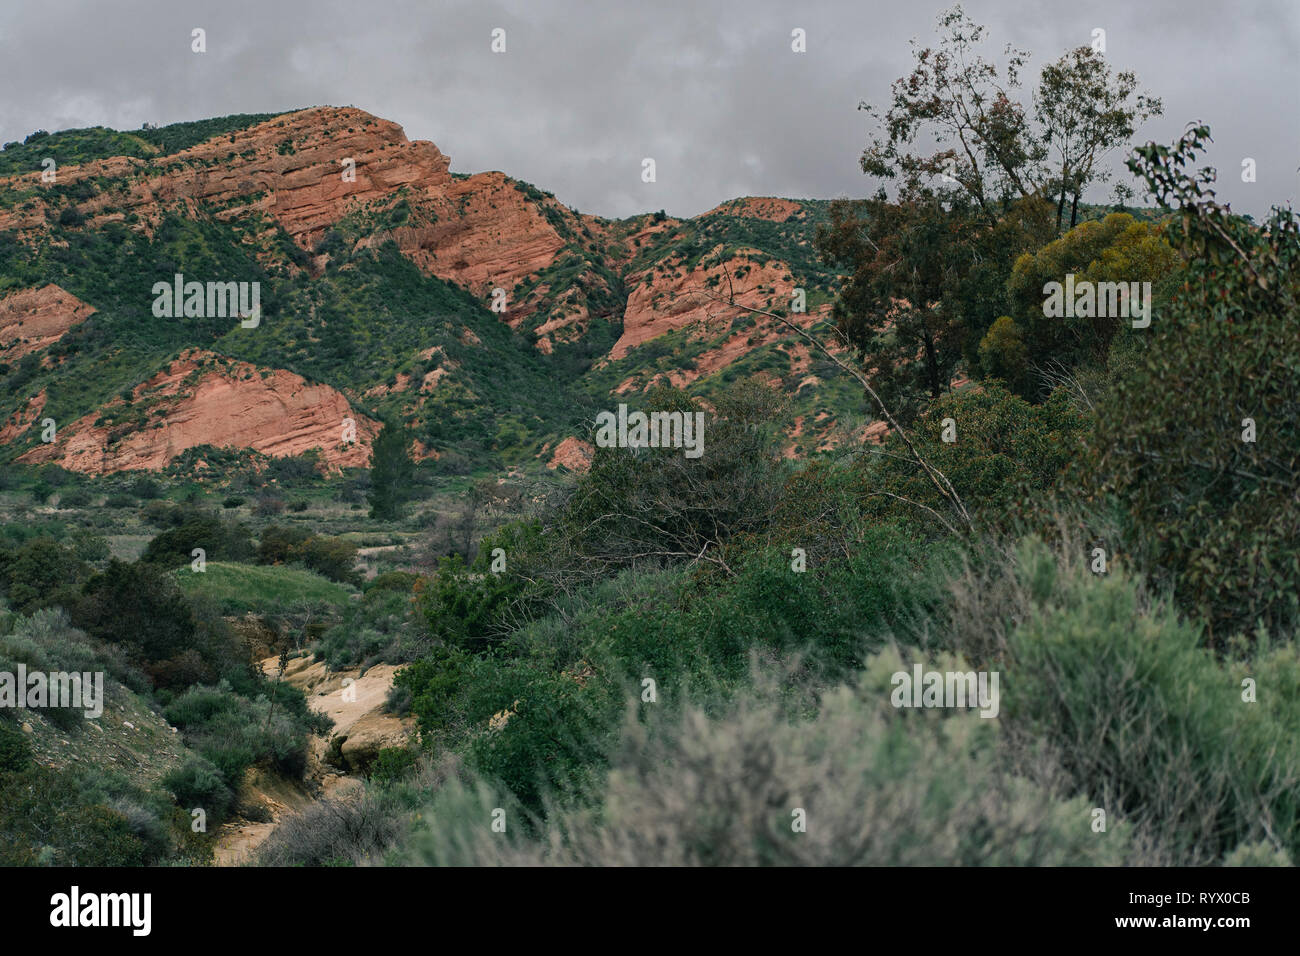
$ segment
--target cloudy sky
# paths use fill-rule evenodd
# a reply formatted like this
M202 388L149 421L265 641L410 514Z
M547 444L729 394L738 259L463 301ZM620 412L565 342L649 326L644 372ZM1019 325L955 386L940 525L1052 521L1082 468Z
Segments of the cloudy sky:
M119 0L3 0L0 15L0 141L20 140L33 130L100 125L129 129L240 112L270 112L312 105L354 105L403 125L409 137L434 141L461 173L498 169L547 189L583 211L614 217L662 208L677 216L694 215L737 195L835 198L871 191L856 162L869 131L858 101L884 102L891 81L909 69L909 39L931 40L943 0L769 2L765 0L463 0ZM1031 75L1066 49L1091 42L1093 28L1105 28L1108 58L1117 68L1136 70L1145 88L1164 99L1165 114L1139 130L1138 138L1172 141L1192 119L1210 123L1217 144L1207 159L1220 169L1220 195L1240 211L1262 216L1272 203L1297 203L1300 160L1300 4L1292 0L1107 0L1059 3L1054 0L968 0L966 10L989 27L994 53L1008 42L1032 52ZM207 53L191 53L191 30L206 30ZM657 182L641 182L642 158L656 159ZM806 30L807 53L791 52L791 30ZM1257 163L1257 182L1240 181L1245 156ZM491 52L493 29L505 29L506 53Z

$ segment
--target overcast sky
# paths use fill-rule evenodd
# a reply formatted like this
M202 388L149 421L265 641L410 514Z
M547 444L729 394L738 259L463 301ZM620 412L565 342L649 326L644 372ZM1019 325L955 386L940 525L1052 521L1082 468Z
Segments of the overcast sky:
M695 215L740 194L827 198L871 191L857 164L869 128L858 101L884 102L891 82L910 68L909 39L931 40L943 0L799 2L708 0L464 0L207 0L0 0L0 141L20 140L33 130L102 125L127 129L241 112L271 112L312 105L353 105L402 124L410 138L433 140L460 173L499 169L550 191L585 212L617 217L662 208L677 216ZM1240 211L1263 216L1271 204L1296 203L1300 161L1300 4L1293 0L1102 0L1088 3L1035 0L969 0L965 9L988 27L995 53L1008 42L1031 51L1030 77L1068 48L1090 43L1094 27L1106 29L1107 57L1117 68L1136 70L1144 87L1164 99L1165 115L1139 129L1138 138L1172 141L1190 120L1208 121L1217 144L1207 159L1220 169L1220 195ZM206 29L207 53L191 53L191 29ZM642 158L656 159L657 182L641 182ZM807 53L791 52L793 28L806 30ZM1256 159L1257 182L1241 182L1241 161ZM505 29L506 53L491 52L492 29Z

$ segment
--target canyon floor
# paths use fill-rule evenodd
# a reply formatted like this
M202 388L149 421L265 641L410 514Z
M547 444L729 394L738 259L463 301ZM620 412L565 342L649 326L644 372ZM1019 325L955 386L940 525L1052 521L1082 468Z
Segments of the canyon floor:
M308 770L304 782L292 781L251 768L245 780L243 805L261 808L254 815L267 819L237 819L223 825L216 838L213 862L219 866L237 866L251 862L256 851L286 816L304 810L315 800L345 798L363 788L358 770L342 771L326 761L333 737L344 738L340 750L350 768L361 767L382 747L401 746L410 734L410 723L382 712L398 667L380 664L363 671L359 667L331 672L323 662L312 662L308 657L290 660L281 679L305 692L311 710L328 715L335 723L329 735L312 739ZM277 656L260 661L261 670L273 679L280 665Z

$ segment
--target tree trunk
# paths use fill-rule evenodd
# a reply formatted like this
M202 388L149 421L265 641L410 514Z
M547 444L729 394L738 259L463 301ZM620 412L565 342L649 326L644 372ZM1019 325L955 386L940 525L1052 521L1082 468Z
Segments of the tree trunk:
M1077 213L1080 195L1079 190L1074 193L1071 212L1071 229L1073 229L1077 222Z
M934 345L927 322L923 319L922 324L923 341L925 346L927 369L927 375L929 379L930 389L932 399L940 398L941 392L938 364Z

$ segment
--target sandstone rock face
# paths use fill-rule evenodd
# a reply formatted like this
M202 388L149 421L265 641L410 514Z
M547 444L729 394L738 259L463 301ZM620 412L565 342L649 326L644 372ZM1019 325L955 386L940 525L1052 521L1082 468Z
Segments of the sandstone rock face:
M428 141L409 141L399 125L353 108L320 107L289 113L228 136L221 136L152 162L131 157L116 157L59 170L60 183L68 186L92 177L120 178L128 183L127 193L104 192L76 208L94 224L97 216L118 219L131 212L147 223L158 222L167 206L179 202L195 214L204 206L222 220L258 211L271 215L304 249L312 249L327 229L349 213L396 198L399 189L415 212L407 225L381 230L361 241L362 248L391 240L426 273L457 282L486 297L497 286L511 292L521 279L552 263L566 244L538 207L497 171L456 179L449 172L450 160ZM46 221L45 205L37 201L30 210L0 210L0 229L42 229ZM1 181L25 190L39 185L40 172ZM505 315L516 322L530 311L519 301ZM551 199L545 205L564 209Z
M345 397L329 386L309 384L298 375L284 370L267 370L193 349L172 362L169 367L135 388L130 409L121 398L59 430L57 442L35 448L18 458L25 463L55 462L70 470L93 474L131 470L160 469L188 448L206 444L226 448L247 448L278 458L320 447L323 461L330 467L363 466L369 461L371 443L379 430L379 424L353 411ZM341 444L345 419L355 422L356 442ZM134 416L128 423L109 424L127 415Z
M289 113L227 136L220 136L152 162L131 157L116 157L58 170L60 183L67 186L94 177L121 178L129 184L126 195L106 192L76 206L90 220L111 207L115 219L130 211L147 221L157 222L165 205L179 202L194 210L199 203L217 207L219 218L231 218L256 209L272 215L305 249L319 239L325 229L354 207L383 198L405 186L414 197L439 192L453 181L448 171L449 160L432 143L408 141L399 125L353 108L320 107ZM34 209L0 211L0 229L26 229L44 226L45 204L36 202ZM20 189L40 185L40 171L8 181ZM355 182L344 177L348 159L355 161Z
M468 287L489 305L492 289L501 287L507 291L507 310L501 317L516 324L523 316L522 303L511 303L509 294L521 279L551 264L566 243L533 204L499 172L488 172L449 182L444 189L426 195L427 206L437 215L438 222L427 226L393 229L391 237L409 258L428 273ZM362 245L381 243L391 236L386 234L363 241Z
M590 444L571 436L562 440L556 447L547 467L553 470L562 466L572 471L585 472L589 470L592 461L593 449Z
M96 311L93 307L67 292L52 282L39 289L29 289L13 293L0 300L0 360L12 365L25 356L45 348L57 341L70 329L78 325Z
M341 752L349 770L364 770L383 748L403 746L410 732L411 721L383 713L382 709L399 667L391 665L376 665L362 673L358 667L331 672L323 662L313 662L308 658L297 658L289 662L282 679L305 692L312 710L326 714L334 721L333 736L342 739ZM278 658L267 658L262 663L263 672L274 678L278 669Z
M161 220L164 210L179 204L192 215L207 214L226 221L258 211L272 216L303 249L313 249L328 229L352 212L389 209L401 195L411 211L405 224L377 229L359 242L361 249L391 241L424 272L463 285L487 302L496 287L507 291L507 309L501 317L514 327L533 313L540 290L516 297L514 288L522 280L554 263L567 244L548 217L569 217L578 228L602 221L573 213L552 197L526 196L501 171L456 178L449 173L450 160L429 141L409 141L399 125L354 108L319 107L286 114L228 136L220 136L156 160L115 157L58 170L62 186L101 176L125 181L127 192L106 191L76 206L91 226L135 214L146 231ZM44 230L48 211L39 198L40 172L0 180L0 185L38 190L30 209L0 210L0 229ZM570 316L566 324L584 327L585 317ZM551 339L541 334L538 347L548 348ZM319 272L327 257L321 256L312 264Z
M794 284L789 278L788 266L778 261L757 262L740 253L723 265L704 266L702 261L691 269L676 269L670 261L671 272L655 274L651 282L649 271L630 276L629 284L635 283L625 308L623 333L608 355L613 361L627 356L632 349L656 337L681 328L694 327L704 334L726 328L749 313L720 301L734 294L736 302L751 308L770 309L768 304L788 310ZM688 382L721 368L758 345L744 342L756 333L748 328L695 370L683 370L681 382ZM801 325L810 326L827 314L829 305L790 318ZM784 329L772 329L772 340L790 334ZM762 320L766 327L771 320Z
M350 728L341 746L342 757L350 770L365 770L377 757L381 749L403 746L409 733L402 720L394 716L372 711L357 720Z

